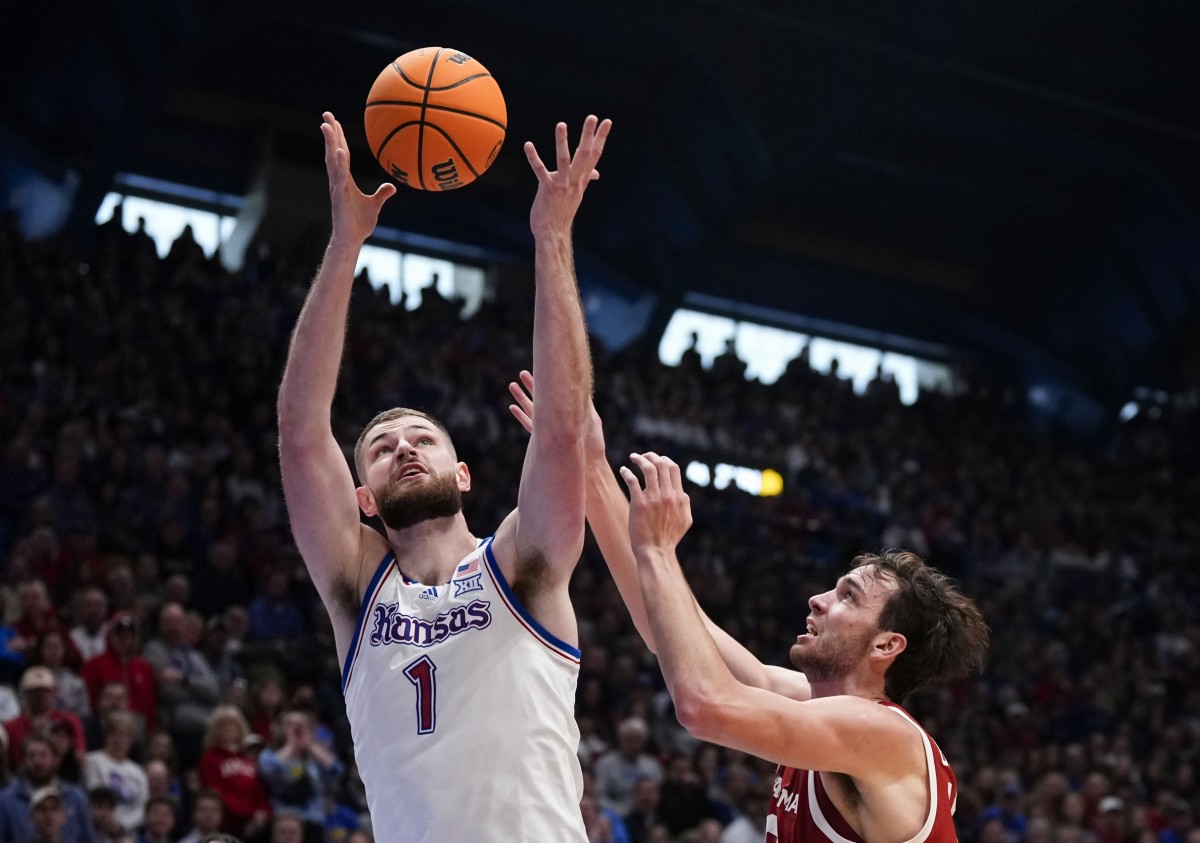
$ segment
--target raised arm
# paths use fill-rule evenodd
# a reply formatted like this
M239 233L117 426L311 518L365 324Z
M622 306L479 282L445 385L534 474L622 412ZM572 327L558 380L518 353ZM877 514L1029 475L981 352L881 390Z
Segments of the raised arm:
M652 454L630 456L645 477L645 489L627 466L620 469L631 496L629 531L645 602L653 609L647 615L658 645L659 660L681 724L695 737L743 751L774 762L803 769L845 773L859 779L884 780L924 767L917 733L900 718L870 700L854 697L832 697L798 702L739 682L726 666L712 639L706 633L696 604L676 559L675 547L692 523L689 500L683 489L678 466L669 459Z
M361 524L357 509L354 479L331 429L331 411L343 349L346 318L355 266L361 246L374 229L382 205L397 189L387 182L369 197L360 191L350 175L348 146L342 129L331 113L325 113L322 126L332 211L332 234L322 263L303 306L293 334L278 399L278 415L283 486L293 535L314 583L328 607L343 606L353 615L357 610L357 575L369 541L377 534Z
M548 171L530 142L524 148L539 185L529 218L535 241L535 289L533 347L533 367L539 382L542 399L538 427L529 441L522 473L516 518L498 532L495 547L499 564L515 576L535 566L543 586L566 583L582 549L584 526L583 444L580 434L586 424L592 384L586 329L574 270L572 224L588 183L599 176L596 170L611 124L590 115L584 122L581 139L574 156L570 153L565 123L556 126L556 171Z
M637 564L629 537L629 504L607 460L602 420L592 404L585 442L586 510L587 521L635 626L648 648L657 654L653 630L649 622L638 576ZM811 698L811 690L804 673L782 667L765 665L748 650L711 620L697 604L697 611L727 666L740 682L799 700ZM522 370L519 383L513 382L508 385L515 402L509 409L528 430L533 431L533 375Z

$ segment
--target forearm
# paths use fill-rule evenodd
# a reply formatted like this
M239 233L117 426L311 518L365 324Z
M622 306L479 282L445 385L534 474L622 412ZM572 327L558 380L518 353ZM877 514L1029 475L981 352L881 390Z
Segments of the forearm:
M656 641L643 598L636 559L630 541L628 527L629 505L604 457L593 455L588 463L587 519L606 564L636 628L649 650L657 653ZM713 639L723 661L739 681L752 686L768 688L769 681L762 663L707 617L688 591L708 635Z
M278 409L281 436L299 444L309 437L329 435L330 416L344 344L349 299L354 277L354 270L361 244L331 238L323 261L306 299L293 334L280 390Z
M585 322L575 274L570 228L539 236L536 240L533 351L533 370L538 386L538 422L534 436L555 442L563 441L578 445L587 420L592 387L592 375Z
M586 508L587 520L606 564L636 628L646 645L652 652L656 651L653 632L648 620L640 584L637 563L630 543L628 526L629 516L629 505L606 459L601 455L594 455L588 460L587 472L588 482Z
M722 690L736 681L726 666L712 638L708 633L698 607L673 552L657 548L638 550L639 576L644 602L654 608L647 616L656 642L660 666L675 705L679 723L693 733L705 718L710 704L722 696Z

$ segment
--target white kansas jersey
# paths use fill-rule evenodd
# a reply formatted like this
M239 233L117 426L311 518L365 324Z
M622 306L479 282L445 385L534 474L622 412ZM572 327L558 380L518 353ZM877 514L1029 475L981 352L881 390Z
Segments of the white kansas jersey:
M573 715L580 652L549 634L521 606L497 565L488 539L461 561L449 583L432 587L409 580L399 571L390 552L382 561L367 590L343 671L343 691L376 841L391 843L567 843L587 841L579 807L583 780L576 753L580 735Z

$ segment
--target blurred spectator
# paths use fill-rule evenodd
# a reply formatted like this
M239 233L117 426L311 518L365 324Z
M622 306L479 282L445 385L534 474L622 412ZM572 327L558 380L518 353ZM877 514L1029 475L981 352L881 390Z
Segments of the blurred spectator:
M70 629L70 638L84 662L103 653L107 646L108 618L109 613L107 596L101 588L92 586L85 589L79 600L79 623Z
M307 843L305 835L305 826L298 816L288 813L275 816L271 823L271 830L270 843Z
M280 566L266 572L262 593L252 601L249 608L250 618L249 638L260 642L284 644L296 641L304 632L301 612L290 595L291 573Z
M659 820L675 836L699 826L702 820L714 817L714 807L709 800L700 779L693 766L691 758L685 755L677 755L668 762L665 779L661 785L658 813Z
M210 666L217 679L218 687L225 688L231 685L236 681L244 679L244 673L237 655L237 649L231 639L228 622L223 614L218 614L208 619L201 640L201 651Z
M129 708L143 717L147 728L151 730L157 727L158 719L156 680L152 666L138 654L138 624L135 616L129 612L117 612L110 623L106 650L83 665L82 676L88 687L93 707L98 708L100 689L110 682L119 682L127 688Z
M618 728L616 748L600 758L594 765L597 798L604 805L623 815L628 813L632 805L635 785L640 779L649 778L659 785L663 778L663 770L658 761L645 751L648 737L648 728L644 718L632 717L622 721Z
M325 821L325 793L344 772L343 765L332 752L315 739L313 716L309 710L292 708L284 712L279 723L283 743L276 749L265 748L260 754L258 760L259 769L271 799L273 813L277 817L283 813L295 814L304 822L306 843L323 840Z
M68 843L72 838L66 836L67 814L62 792L56 785L49 785L35 790L30 799L29 818L33 833L31 839L32 843Z
M200 843L206 836L219 833L223 819L223 805L220 795L210 790L202 790L193 798L192 829L180 839L179 843Z
M164 794L149 797L145 807L145 819L140 833L137 838L137 843L172 843L173 839L171 833L176 823L178 810L176 801L170 795Z
M39 665L27 668L20 681L20 691L24 709L22 714L4 724L10 743L10 758L15 768L20 759L19 750L26 736L34 730L48 730L51 723L64 723L71 731L75 751L80 759L86 751L86 740L81 722L73 713L55 707L56 678L50 668Z
M69 639L61 631L53 630L43 635L37 646L37 662L53 671L55 680L54 701L55 708L70 712L82 721L90 715L91 708L86 685L73 666L65 664L68 653L66 644Z
M95 834L96 843L114 843L128 833L117 818L116 809L118 800L117 795L112 789L106 786L97 786L88 791L88 799L92 824Z
M219 706L210 717L205 739L206 748L200 759L200 785L217 793L221 798L224 812L223 831L245 838L253 838L267 826L270 816L270 800L259 773L255 758L247 752L245 746L250 731L241 711L229 706Z
M102 748L88 753L85 768L85 782L88 789L103 786L111 788L117 796L116 817L126 831L134 832L142 825L149 789L145 769L129 757L134 735L133 717L127 712L115 711L107 715L104 725L104 740Z
M629 810L622 816L632 843L645 843L653 839L656 829L666 830L659 817L660 797L660 786L658 780L650 776L644 776L635 782Z
M157 683L160 715L164 724L182 745L188 747L185 757L192 761L199 757L199 748L208 719L218 699L219 689L216 677L204 656L185 640L185 612L178 603L167 602L159 610L158 637L148 642L143 651L144 658L154 667Z
M32 798L35 793L47 788L57 788L65 814L62 831L63 840L89 843L94 839L86 795L81 788L61 781L57 775L57 760L51 744L46 738L33 734L25 739L22 749L22 766L11 782L0 794L0 840L18 843L34 839L34 830L31 818Z
M72 784L82 784L85 758L87 754L78 752L75 741L77 737L76 733L68 723L61 721L56 721L50 723L45 733L54 748L59 765L58 772L60 778Z
M113 681L102 685L92 716L87 722L85 731L87 739L86 743L89 749L98 749L104 743L103 727L109 715L115 712L125 712L131 716L134 734L134 751L138 752L145 745L146 735L145 718L130 708L128 687L122 681Z

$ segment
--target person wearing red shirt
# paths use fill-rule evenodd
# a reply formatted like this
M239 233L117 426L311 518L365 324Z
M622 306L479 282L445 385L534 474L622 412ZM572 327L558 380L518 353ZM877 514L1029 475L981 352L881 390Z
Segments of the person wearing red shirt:
M70 731L75 752L81 764L86 751L86 744L82 724L74 714L54 707L55 679L53 672L45 666L35 666L27 669L21 678L19 686L25 711L17 717L4 723L4 727L8 735L11 764L14 769L21 763L23 744L26 736L37 727L47 726L60 722L66 724Z
M129 708L144 718L147 730L152 732L158 725L157 685L153 667L138 654L138 624L135 616L129 612L117 612L109 625L106 651L85 662L81 675L87 685L92 707L96 710L101 689L107 684L117 682L125 685L129 693Z
M250 731L244 715L234 706L219 706L210 717L205 740L205 749L200 759L199 770L201 786L217 793L221 798L224 810L222 831L247 839L255 837L269 822L271 810L270 801L253 755L246 751L245 744Z

